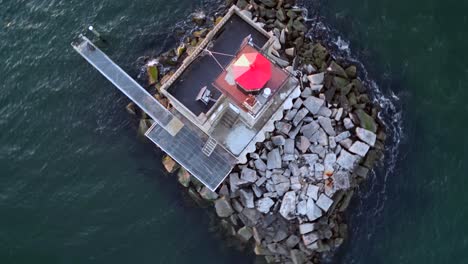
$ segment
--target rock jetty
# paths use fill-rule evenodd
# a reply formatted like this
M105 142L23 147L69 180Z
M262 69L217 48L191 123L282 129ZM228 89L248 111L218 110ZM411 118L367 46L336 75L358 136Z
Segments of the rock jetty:
M257 144L256 153L250 153L248 163L237 166L216 192L212 192L202 185L187 172L168 157L163 160L164 167L173 174L176 170L178 179L196 201L205 200L212 204L221 224L226 231L260 256L264 256L267 263L320 263L323 256L339 247L346 238L348 228L343 215L359 183L365 180L374 163L382 157L385 138L384 127L377 117L379 110L373 103L366 87L359 78L356 66L344 61L337 61L326 47L305 36L308 30L302 9L295 6L294 0L227 0L228 5L235 4L247 15L278 39L269 52L273 59L301 80L301 95L293 101L293 107L285 112L282 119L276 122L274 131L268 134L265 141ZM152 69L151 84L155 86L156 98L165 101L156 91L168 76L181 58L199 43L219 18L197 13L192 18L197 28L180 47L161 55L157 60L161 69L166 69L165 76L159 80L156 71ZM135 106L129 105L126 109L133 114L139 113ZM146 126L146 118L143 114L141 126Z

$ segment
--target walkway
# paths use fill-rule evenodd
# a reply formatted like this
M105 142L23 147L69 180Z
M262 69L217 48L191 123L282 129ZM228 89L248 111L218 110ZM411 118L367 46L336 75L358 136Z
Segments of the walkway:
M147 131L146 136L163 150L211 190L214 191L224 180L230 172L238 160L218 144L209 157L202 153L202 148L209 138L205 133L195 126L191 125L189 121L180 119L172 114L151 95L90 41L85 37L81 36L79 42L71 44L75 50L82 56L121 91L152 118L156 123Z

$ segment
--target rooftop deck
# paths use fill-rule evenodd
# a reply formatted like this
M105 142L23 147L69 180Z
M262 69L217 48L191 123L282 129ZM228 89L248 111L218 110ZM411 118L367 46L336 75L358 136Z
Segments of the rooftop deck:
M167 91L192 112L196 116L207 112L215 103L206 104L194 100L202 87L207 86L212 93L215 100L221 96L221 91L217 90L212 84L214 81L223 71L211 56L207 55L196 58L177 80L169 87ZM209 48L211 51L235 55L238 52L242 42L249 34L252 36L254 44L259 47L263 47L267 42L268 38L237 15L233 15L215 36L212 42L213 46ZM233 57L218 55L214 55L224 68L232 61Z

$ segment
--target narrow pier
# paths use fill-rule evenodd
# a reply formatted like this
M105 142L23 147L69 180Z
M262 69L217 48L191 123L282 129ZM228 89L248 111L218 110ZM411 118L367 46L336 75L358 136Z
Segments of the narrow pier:
M169 111L162 105L149 93L134 80L88 39L81 35L79 41L71 44L75 50L112 83L155 121L152 127L146 132L146 136L163 150L200 181L213 191L222 183L237 162L237 159L220 145L215 145L208 156L203 148L209 140L209 137L201 130L187 121L179 118Z

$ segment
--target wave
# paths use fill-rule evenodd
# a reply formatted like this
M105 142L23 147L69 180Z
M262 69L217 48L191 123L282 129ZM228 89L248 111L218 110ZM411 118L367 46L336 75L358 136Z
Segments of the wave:
M404 130L401 99L395 92L390 89L383 91L376 82L371 78L362 61L353 54L349 40L323 21L320 17L306 19L310 25L310 29L306 37L319 41L328 48L333 57L338 60L346 61L358 67L359 77L364 84L370 89L369 93L374 103L380 106L381 110L378 116L383 125L385 126L387 138L385 144L384 157L370 173L368 181L367 188L359 187L358 192L359 199L358 204L353 212L358 218L367 220L381 216L384 210L387 198L387 181L392 174L395 173L396 166L400 156L400 144L404 138ZM371 223L365 228L358 226L351 226L351 233L363 235L370 239L378 227L378 223Z

